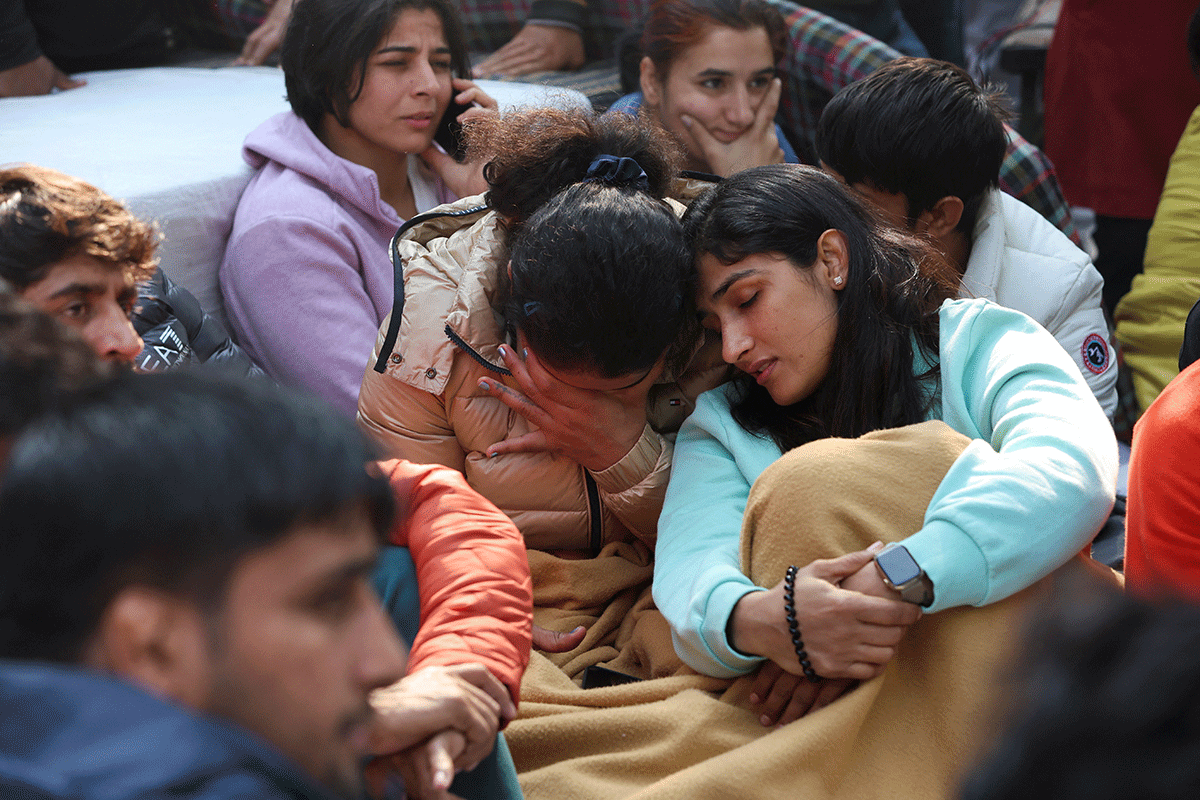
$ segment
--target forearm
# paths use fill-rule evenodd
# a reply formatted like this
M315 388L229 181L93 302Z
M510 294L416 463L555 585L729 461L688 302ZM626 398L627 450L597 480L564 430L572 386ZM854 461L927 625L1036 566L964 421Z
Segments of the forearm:
M10 69L30 62L42 55L38 43L36 31L26 14L21 0L10 1L0 5L0 71Z
M661 513L671 468L673 445L658 434L647 423L637 444L619 461L607 469L591 473L601 494L601 501L632 533L653 549L656 541L658 521Z
M532 587L522 535L507 517L468 485L460 473L443 467L389 461L385 468L401 509L401 522L392 530L391 543L409 547L416 567L421 601L421 625L411 649L410 670L424 666L481 663L508 688L515 702L518 696L520 680L529 659L532 616Z

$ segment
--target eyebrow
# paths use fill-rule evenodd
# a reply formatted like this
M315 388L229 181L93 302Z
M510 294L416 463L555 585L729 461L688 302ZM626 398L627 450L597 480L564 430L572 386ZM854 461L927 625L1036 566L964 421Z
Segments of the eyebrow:
M62 297L74 295L90 295L101 294L108 288L103 284L93 284L78 282L68 284L68 285L51 294L49 299L53 300Z
M393 45L386 46L377 51L375 55L381 55L389 53L397 52L405 54L416 54L420 49L414 46ZM433 52L437 54L450 54L450 48L446 46L434 48Z
M733 72L710 68L697 73L696 77L700 78L713 77L727 77L732 76Z
M755 274L756 269L748 269L737 272L730 276L716 289L711 296L711 300L717 300L726 293L731 286L738 281L744 278Z

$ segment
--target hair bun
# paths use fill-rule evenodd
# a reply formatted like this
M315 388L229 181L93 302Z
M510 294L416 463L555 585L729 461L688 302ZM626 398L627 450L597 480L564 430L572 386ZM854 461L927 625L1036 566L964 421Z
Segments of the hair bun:
M644 192L649 192L649 182L647 174L635 159L627 157L618 157L611 155L603 154L598 156L591 162L583 182L598 182L621 188L632 187Z

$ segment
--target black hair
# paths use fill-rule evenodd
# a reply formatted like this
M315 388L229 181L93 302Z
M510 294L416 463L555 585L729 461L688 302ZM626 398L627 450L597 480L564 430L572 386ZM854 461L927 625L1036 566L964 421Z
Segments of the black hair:
M837 93L825 107L814 134L819 159L851 185L859 183L907 197L909 224L943 197L954 196L962 200L965 208L956 229L970 236L986 191L999 186L999 172L1007 150L1006 113L997 93L980 88L964 70L952 63L923 58L898 58Z
M0 287L0 445L40 415L54 408L75 394L108 378L117 369L113 363L101 360L74 330L60 324L22 299L9 289Z
M963 800L1190 800L1200 794L1200 606L1178 601L1143 602L1106 586L1094 586L1079 576L1057 583L1057 594L1045 603L1007 685L1002 684L1008 719L980 763L970 773L959 797Z
M515 242L511 257L511 286L504 319L521 331L534 352L554 367L587 368L609 379L649 369L678 338L685 319L685 299L692 264L679 221L669 208L640 190L583 182L558 193L529 219Z
M315 399L290 393L268 384L182 371L143 375L123 374L88 393L86 397L29 425L14 442L0 496L0 657L78 662L108 603L126 586L145 583L218 608L228 576L241 556L285 538L300 524L339 521L356 509L364 509L381 538L390 523L394 504L386 481L366 468L372 452L355 426Z
M319 132L321 120L329 113L344 127L349 125L349 108L361 94L369 57L404 9L431 10L438 14L450 53L451 69L455 77L470 77L470 68L462 24L456 9L446 0L296 0L281 48L280 64L284 72L287 97L294 111L315 132Z
M813 394L787 407L777 406L765 389L743 373L734 379L739 398L733 408L734 419L747 430L770 437L784 452L812 440L833 436L852 438L874 430L903 426L925 420L936 392L939 306L957 293L949 266L925 242L889 227L854 193L825 173L804 165L778 164L753 168L730 176L695 201L684 216L685 231L696 258L708 254L729 265L760 252L784 255L797 269L807 270L816 262L818 238L828 229L838 229L847 239L849 266L846 284L837 294L837 329L828 373ZM934 366L915 375L919 358Z
M468 123L469 158L492 154L483 174L489 183L488 204L503 217L511 258L512 279L505 305L506 324L523 332L534 351L555 367L593 369L607 378L649 369L665 352L670 366L675 368L688 339L685 327L690 261L679 223L663 199L676 177L679 151L669 136L644 119L624 114L597 115L581 110L539 109ZM600 155L633 160L643 174L638 180L588 181L587 172Z

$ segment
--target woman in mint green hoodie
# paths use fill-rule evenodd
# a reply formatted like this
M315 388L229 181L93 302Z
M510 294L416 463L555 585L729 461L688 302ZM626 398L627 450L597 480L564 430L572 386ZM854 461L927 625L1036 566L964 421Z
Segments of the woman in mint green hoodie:
M954 278L930 245L887 227L841 184L813 168L782 164L748 170L727 179L694 203L683 220L696 254L696 300L701 321L721 333L724 359L740 369L734 382L701 395L692 415L680 430L656 548L654 599L670 624L678 653L695 670L722 678L749 673L761 665L786 679L806 674L813 682L804 703L827 703L851 682L881 673L908 626L924 612L996 602L1032 584L1088 545L1113 504L1117 459L1112 429L1070 357L1044 328L1020 313L980 300L958 300ZM761 472L787 450L827 437L855 438L869 432L939 419L972 440L942 480L918 530L898 545L801 566L793 578L768 590L754 585L739 569L739 536L750 487ZM794 594L794 620L785 616L785 582ZM804 712L791 705L783 721ZM779 720L780 705L764 716ZM757 693L772 685L759 679Z

